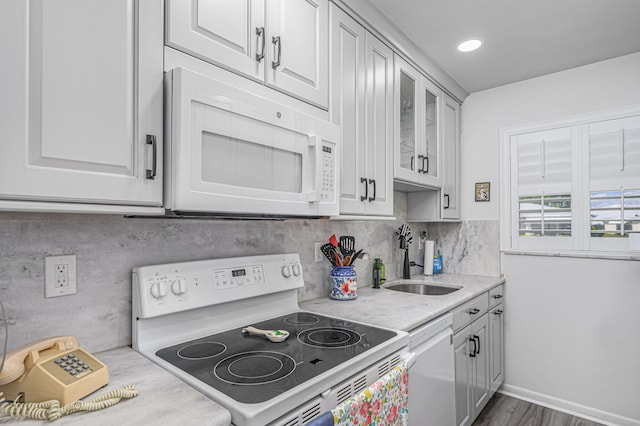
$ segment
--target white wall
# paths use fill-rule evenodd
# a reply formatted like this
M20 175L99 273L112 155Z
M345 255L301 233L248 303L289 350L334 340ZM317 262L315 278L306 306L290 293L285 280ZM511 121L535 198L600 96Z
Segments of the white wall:
M586 416L592 416L613 424L640 425L640 269L640 261L502 255L501 266L507 280L505 321L506 339L506 369L504 389L525 398ZM640 103L640 53L630 55L473 94L464 102L462 109L462 132L461 195L464 220L499 219L499 152L501 128L561 118ZM473 183L491 181L491 203L477 203L473 201Z
M499 219L499 158L500 128L549 120L628 105L640 104L640 52L618 58L472 94L467 98L462 106L461 167L461 206L464 219ZM474 203L474 182L491 181L491 202Z

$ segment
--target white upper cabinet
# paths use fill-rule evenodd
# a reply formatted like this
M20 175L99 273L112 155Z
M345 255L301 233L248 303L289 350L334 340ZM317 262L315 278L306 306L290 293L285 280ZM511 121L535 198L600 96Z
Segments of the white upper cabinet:
M215 0L177 1L169 0L167 4L168 19L166 36L168 45L215 64L232 70L245 76L259 80L264 80L265 56L267 45L267 37L265 31L265 7L264 0Z
M167 45L232 71L264 83L279 90L324 109L328 108L328 0L169 0L167 8Z
M3 143L0 149L0 198L8 202L55 202L122 206L109 211L135 211L124 206L162 206L162 96L163 85L162 62L162 1L64 0L11 0L0 3L0 33L6 42L0 49L0 55L9 66L3 67L0 83L0 132Z
M443 160L441 200L441 217L444 219L460 219L459 182L460 140L460 104L451 97L443 93L442 112L442 148Z
M442 99L442 91L412 66L400 57L395 54L395 110L396 117L394 178L401 182L425 187L440 188L442 179L440 168L440 107Z
M393 55L391 50L336 6L331 4L331 105L330 112L332 121L341 126L342 133L340 203L340 213L347 215L372 215L389 216L393 214L392 146L393 136Z

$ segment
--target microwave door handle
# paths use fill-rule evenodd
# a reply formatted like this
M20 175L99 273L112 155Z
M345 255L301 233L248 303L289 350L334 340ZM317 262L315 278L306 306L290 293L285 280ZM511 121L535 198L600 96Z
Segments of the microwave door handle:
M320 138L316 135L310 135L308 144L309 146L315 148L315 157L314 186L314 190L307 192L306 197L307 202L312 203L319 201L319 195L321 191L321 187L322 183L321 174L322 161L321 148Z

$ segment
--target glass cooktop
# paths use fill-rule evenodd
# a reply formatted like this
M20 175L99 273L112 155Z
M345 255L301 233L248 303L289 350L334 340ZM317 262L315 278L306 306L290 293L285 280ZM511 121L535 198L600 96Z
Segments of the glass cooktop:
M239 328L175 345L157 351L156 355L194 377L241 403L258 403L267 401L296 386L396 336L396 332L306 312L296 312L284 316L248 325L265 330L279 329L288 331L291 335L283 342L277 343L269 341L265 337L246 334Z

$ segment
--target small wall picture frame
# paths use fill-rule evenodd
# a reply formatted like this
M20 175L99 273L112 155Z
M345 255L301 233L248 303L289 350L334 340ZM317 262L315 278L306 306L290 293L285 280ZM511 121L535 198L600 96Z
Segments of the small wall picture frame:
M475 202L490 202L490 182L476 182L475 185Z

